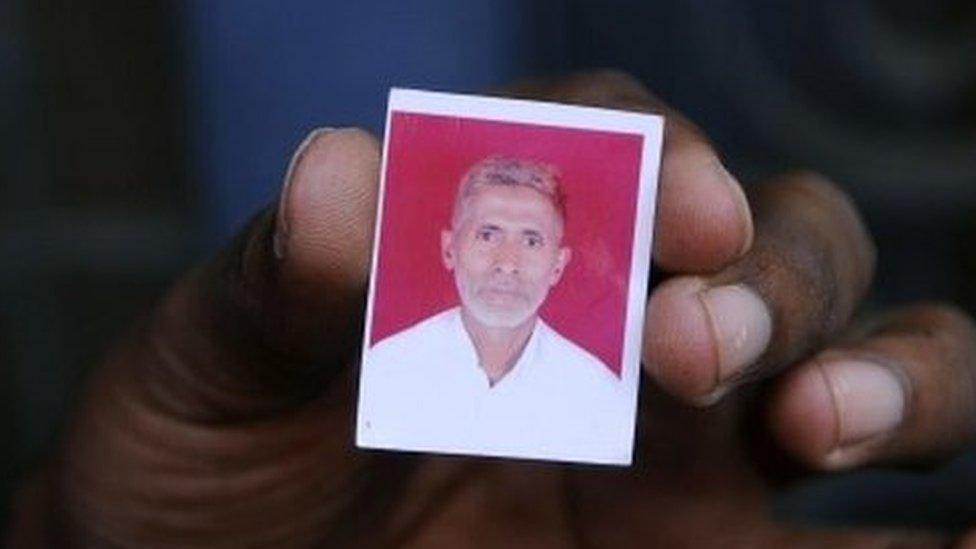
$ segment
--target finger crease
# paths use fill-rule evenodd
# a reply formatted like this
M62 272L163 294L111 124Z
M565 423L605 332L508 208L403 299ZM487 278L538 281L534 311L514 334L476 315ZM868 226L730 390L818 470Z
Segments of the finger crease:
M827 392L831 402L831 406L834 412L833 425L833 433L830 450L839 449L842 439L842 411L840 405L840 400L836 393L836 388L827 374L823 365L819 360L815 359L816 368L827 388Z
M713 363L713 383L711 389L717 388L721 383L722 359L717 326L709 309L704 299L704 289L695 293L695 296L704 313L711 338L711 351Z

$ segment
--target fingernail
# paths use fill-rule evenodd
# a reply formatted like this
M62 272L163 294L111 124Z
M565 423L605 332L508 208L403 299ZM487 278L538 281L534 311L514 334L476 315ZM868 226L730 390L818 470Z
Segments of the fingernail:
M693 405L704 408L709 407L717 403L730 391L732 387L726 384L720 384L709 393L702 396L690 398L690 400Z
M735 177L719 162L716 167L720 172L720 176L727 184L731 191L732 197L738 207L743 224L743 229L744 233L743 242L738 254L740 257L750 250L754 239L754 228L751 210L747 198L741 185Z
M273 241L273 249L276 256L280 259L284 257L285 251L285 244L288 232L286 213L289 193L296 169L308 148L318 137L335 130L329 126L316 129L309 133L297 148L290 161L284 177L280 194L276 218L276 226Z
M823 364L822 368L833 402L837 419L837 447L841 451L884 435L892 431L903 421L906 400L904 385L892 369L871 362L846 360Z
M723 386L757 360L765 350L769 343L772 329L772 320L768 309L760 297L751 290L741 285L731 285L711 288L699 295L709 320L713 334L718 362L716 391L721 391Z

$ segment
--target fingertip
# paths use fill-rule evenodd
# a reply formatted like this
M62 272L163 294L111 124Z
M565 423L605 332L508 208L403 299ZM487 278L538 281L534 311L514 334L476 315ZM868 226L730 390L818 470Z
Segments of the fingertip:
M826 358L816 359L786 378L778 399L774 399L773 428L784 447L790 450L807 463L821 469L838 470L860 465L872 459L902 424L906 414L906 384L893 368L842 354L829 353Z
M837 417L832 394L822 368L817 363L811 363L785 376L774 389L769 405L768 420L772 434L783 449L810 467L821 469L826 467L824 459L837 444L839 438Z
M644 342L644 365L649 374L668 392L691 403L698 404L710 404L703 401L703 395L710 395L717 385L717 358L707 316L698 296L705 289L705 281L696 277L679 277L666 281L656 288L649 301Z
M739 182L725 169L712 148L703 142L686 138L687 142L667 148L662 166L658 228L654 252L655 260L664 270L674 272L713 272L740 257L750 249L754 236L754 228L749 203Z
M281 199L278 240L283 240L290 268L300 275L318 278L325 276L335 282L349 284L361 284L367 275L375 214L375 205L379 179L380 147L378 140L367 131L357 128L313 132L296 154Z

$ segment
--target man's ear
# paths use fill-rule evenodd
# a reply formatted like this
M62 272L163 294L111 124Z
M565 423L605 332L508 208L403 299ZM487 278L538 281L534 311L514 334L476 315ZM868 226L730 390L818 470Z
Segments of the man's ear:
M441 248L441 256L443 264L448 271L452 271L454 268L456 263L456 259L453 247L453 242L454 236L451 230L444 229L441 232L440 244Z
M560 247L551 275L550 286L553 286L558 283L572 257L572 250L568 247Z

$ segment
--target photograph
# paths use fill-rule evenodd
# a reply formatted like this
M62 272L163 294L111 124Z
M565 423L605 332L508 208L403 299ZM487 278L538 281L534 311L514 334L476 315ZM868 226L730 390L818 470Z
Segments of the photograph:
M400 89L390 92L360 377L356 441L360 448L623 465L632 461L641 342L664 119L656 115L533 101Z

